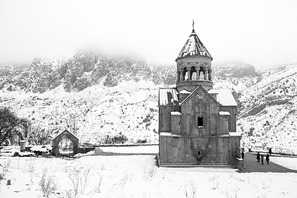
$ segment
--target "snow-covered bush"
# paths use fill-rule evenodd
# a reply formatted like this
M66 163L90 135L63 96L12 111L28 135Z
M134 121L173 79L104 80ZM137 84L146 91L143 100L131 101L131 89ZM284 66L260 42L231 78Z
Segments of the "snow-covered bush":
M31 159L28 165L28 172L30 176L31 185L33 183L33 179L36 167L35 169L35 159L34 161L32 160Z
M156 164L149 164L149 163L145 165L144 168L144 179L147 181L151 181L152 179L156 174L157 169L155 165Z
M11 166L11 161L12 160L8 159L6 160L2 163L0 165L0 181L5 178L5 177L9 171L9 170Z
M49 175L49 170L47 169L43 169L41 179L39 183L40 186L43 193L43 196L47 198L51 195L50 194L54 192L57 188L57 181L55 176L53 175Z
M82 167L75 167L68 172L68 176L70 180L72 185L72 189L68 191L67 192L67 196L76 198L79 194L84 194L87 186L89 182L89 178L91 169L91 167L84 168Z
M197 186L192 180L189 184L188 182L184 187L184 191L185 195L186 198L195 198L197 195Z
M127 140L128 142L128 138L124 135L121 133L115 135L112 137L108 135L104 137L106 138L102 141L106 144L122 144L126 142Z

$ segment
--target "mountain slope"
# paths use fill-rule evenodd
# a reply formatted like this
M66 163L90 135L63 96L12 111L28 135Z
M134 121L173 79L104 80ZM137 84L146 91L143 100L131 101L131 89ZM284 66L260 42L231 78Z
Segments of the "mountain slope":
M128 142L148 142L157 143L158 120L157 93L158 87L171 85L175 83L176 75L175 66L149 66L143 61L136 58L108 57L96 54L81 53L66 61L50 61L36 58L28 68L20 68L4 67L0 68L0 105L11 107L19 116L30 119L31 125L31 136L49 140L62 130L69 129L79 137L81 141L95 144L104 143L109 138L124 135ZM214 65L214 88L227 88L231 89L238 103L238 131L243 132L242 146L256 148L272 147L274 151L279 151L288 153L297 152L291 148L297 148L296 102L296 76L297 70L296 64L286 65L266 71L258 75L253 66L242 63L230 63L223 65Z
M0 105L10 107L20 116L28 119L31 123L31 137L37 139L50 140L62 130L67 129L73 132L84 142L96 144L103 143L109 138L122 135L126 136L129 142L148 142L157 143L158 139L157 133L158 129L157 95L158 87L175 84L176 74L175 67L163 65L149 66L144 62L137 59L125 58L106 57L99 55L85 53L75 55L72 59L65 61L52 61L40 59L35 59L29 68L16 69L11 67L1 68L3 74L0 78L2 92L0 101ZM248 79L254 79L254 76L246 76L242 78L233 77L229 75L226 79L226 74L234 71L227 66L215 68L215 72L221 73L225 76L217 75L215 80L223 85L229 84L232 88L238 89L249 86L250 82Z
M297 123L296 119L297 115L297 68L296 64L289 64L273 69L268 70L261 75L261 79L254 85L242 91L239 98L241 105L238 121L238 130L244 133L243 140L243 146L261 148L272 147L274 151L289 153L297 153Z
M98 85L87 88L80 92L66 92L61 85L55 89L41 94L28 92L5 92L0 100L1 106L7 106L13 109L13 111L17 112L18 116L28 118L31 124L32 137L41 132L46 138L51 139L61 131L67 129L72 131L79 137L81 142L97 144L102 143L106 140L106 136L113 137L120 134L124 135L128 138L128 142L135 142L143 140L156 143L157 141L157 87L150 82L146 81L128 81L112 88Z

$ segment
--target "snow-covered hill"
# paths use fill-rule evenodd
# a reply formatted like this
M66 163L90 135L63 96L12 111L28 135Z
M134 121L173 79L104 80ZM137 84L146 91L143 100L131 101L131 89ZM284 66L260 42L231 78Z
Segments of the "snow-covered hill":
M157 92L159 86L165 86L175 84L175 69L173 66L163 65L149 66L143 61L139 59L127 57L110 57L92 53L81 53L66 61L47 60L36 58L29 67L16 68L8 66L0 67L0 106L7 106L14 110L18 116L28 119L31 124L31 137L37 141L39 138L39 143L43 143L51 139L62 130L67 129L73 132L80 137L81 142L97 144L107 142L114 137L120 137L127 138L127 142L146 142L157 143Z
M63 130L68 129L73 132L80 138L81 142L95 144L104 143L108 135L111 138L115 136L123 135L127 137L129 142L145 141L155 143L157 142L157 93L158 87L151 82L147 81L125 81L115 87L105 87L101 84L89 87L80 92L66 92L61 85L53 90L42 93L22 92L2 92L0 102L1 106L8 106L21 117L27 118L31 123L32 137L40 133L44 134L44 138L50 139Z
M288 153L297 153L297 103L297 64L287 64L264 72L258 82L252 86L244 90L239 93L240 108L239 110L238 131L244 132L243 141L243 146L262 149L263 148L272 147L273 151L276 151Z
M128 138L128 142L145 142L157 143L158 119L157 97L158 87L170 86L175 83L176 75L175 66L149 66L143 61L136 58L108 57L96 54L81 53L66 61L52 61L40 59L35 59L29 67L16 68L8 67L0 67L0 105L10 107L21 117L27 118L31 123L31 129L32 135L45 140L53 137L62 130L67 129L71 130L81 138L81 142L87 142L96 144L106 142L106 139L118 136L124 136ZM238 131L243 132L243 146L250 147L273 147L276 151L289 152L296 152L291 149L297 147L297 128L295 120L296 116L296 76L297 70L296 64L285 65L271 69L259 74L255 70L253 66L243 63L231 63L222 65L213 65L215 75L214 82L214 88L227 88L231 89L238 103Z
M239 62L237 63L228 63L213 66L215 74L215 78L214 87L217 88L227 88L234 91L236 93L238 93L254 84L258 81L260 76L255 70L254 66L245 63Z

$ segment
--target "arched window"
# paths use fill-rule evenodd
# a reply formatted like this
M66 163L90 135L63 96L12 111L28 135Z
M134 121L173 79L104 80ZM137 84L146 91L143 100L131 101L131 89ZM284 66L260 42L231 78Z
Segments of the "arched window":
M192 65L190 72L190 79L193 80L197 80L197 72L195 67L193 66Z
M199 80L204 80L205 72L203 67L201 66L199 70Z
M187 68L184 68L183 73L183 78L184 82L186 80L188 80L188 73Z

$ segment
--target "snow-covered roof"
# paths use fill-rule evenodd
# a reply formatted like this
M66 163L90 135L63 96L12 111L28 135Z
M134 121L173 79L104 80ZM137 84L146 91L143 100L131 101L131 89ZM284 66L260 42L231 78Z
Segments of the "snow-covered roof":
M177 58L177 59L185 57L198 55L201 56L205 56L211 58L211 60L213 59L212 57L195 32L195 30L193 29L191 34L180 52Z
M180 94L189 94L192 93L186 90L183 90L178 93Z
M205 91L203 92L209 93L200 85L198 85L187 97L179 104L181 105L191 97L191 95L193 95L196 91L196 90L200 89ZM217 100L216 100L212 97L209 98L212 99L219 104Z
M181 135L171 134L173 133L167 132L161 132L160 134L161 136L165 136L178 137L183 137Z
M171 112L171 115L183 115L179 112Z
M219 115L230 115L230 113L226 111L221 111L220 110Z
M61 134L65 133L69 133L77 139L79 140L79 138L71 132L67 130L65 130L61 132L54 138L53 139L53 140L60 136Z
M235 137L243 135L240 133L242 132L229 132L229 134L223 135L220 136L222 137Z
M241 132L229 132L229 135L232 136L241 136L242 135Z
M178 101L177 92L175 88L160 88L159 91L159 105L166 105L171 104L178 103Z
M229 89L216 89L218 90L211 89L213 90L209 90L208 93L213 94L217 94L216 100L222 105L225 106L237 106L237 104L232 94Z

